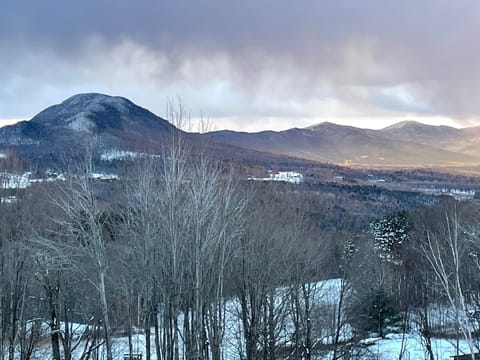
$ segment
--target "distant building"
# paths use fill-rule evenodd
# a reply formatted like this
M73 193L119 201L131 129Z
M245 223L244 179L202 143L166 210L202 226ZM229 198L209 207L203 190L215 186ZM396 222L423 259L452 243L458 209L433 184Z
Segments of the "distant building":
M269 171L269 177L260 178L254 177L249 177L248 180L261 181L277 181L290 183L297 184L302 183L304 179L302 174L298 172L292 171L282 171L275 173Z

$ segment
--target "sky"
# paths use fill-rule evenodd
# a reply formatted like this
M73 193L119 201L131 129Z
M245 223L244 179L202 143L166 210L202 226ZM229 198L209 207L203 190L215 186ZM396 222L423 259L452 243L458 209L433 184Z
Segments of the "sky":
M0 126L30 118L45 108L78 93L95 92L123 96L161 116L165 114L167 101L179 97L193 118L205 117L215 129L229 129L246 131L273 130L307 126L326 121L368 128L381 128L402 120L415 120L431 124L462 126L480 125L480 0L295 0L169 0L85 0L81 1L49 0L0 0Z

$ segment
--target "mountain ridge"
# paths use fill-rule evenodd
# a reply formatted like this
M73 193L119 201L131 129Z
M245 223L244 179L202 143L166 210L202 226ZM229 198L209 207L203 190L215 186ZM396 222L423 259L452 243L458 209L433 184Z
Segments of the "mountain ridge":
M316 161L323 161L346 165L387 166L462 166L466 164L480 164L480 127L476 127L460 129L444 125L430 125L408 120L378 130L361 128L345 125L340 125L329 122L324 122L301 129L293 128L278 132L271 132L265 131L254 133L249 133L229 131L217 131L210 134L213 140L260 151L269 151Z
M253 133L225 130L210 132L205 134L183 133L193 142L207 140L216 154L229 153L232 158L240 158L239 149L243 149L244 157L253 159L261 153L265 156L289 157L318 162L346 165L427 167L432 166L456 166L480 164L480 127L460 129L447 126L434 126L408 120L377 130L365 129L325 122L302 128L293 128L281 131L264 131ZM46 108L29 120L0 128L0 148L12 147L19 152L33 157L32 153L37 152L41 155L52 158L63 149L77 146L88 136L96 136L101 149L113 149L128 150L141 148L160 149L168 134L184 132L164 119L135 104L127 98L96 93L85 93L72 96L60 103Z

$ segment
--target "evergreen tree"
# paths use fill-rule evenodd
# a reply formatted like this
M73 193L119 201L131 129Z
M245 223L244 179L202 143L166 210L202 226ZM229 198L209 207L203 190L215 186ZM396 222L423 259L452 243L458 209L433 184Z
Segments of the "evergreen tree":
M401 265L403 262L402 257L402 253L405 246L405 242L408 240L409 224L407 220L405 212L399 212L371 224L371 231L373 235L373 247L377 255L384 261L397 265Z
M377 288L358 296L350 308L350 315L352 324L358 333L363 336L367 333L374 333L383 338L385 335L385 331L388 327L396 325L400 319L398 311L393 297L386 292L383 288Z

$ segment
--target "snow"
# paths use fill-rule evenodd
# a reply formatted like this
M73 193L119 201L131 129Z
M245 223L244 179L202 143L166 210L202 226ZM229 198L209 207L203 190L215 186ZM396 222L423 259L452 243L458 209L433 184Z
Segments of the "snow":
M0 173L0 189L24 189L30 186L30 182L29 179L31 175L31 172L27 172L23 174Z
M73 130L77 132L91 132L94 128L95 126L93 122L87 117L88 113L84 112L80 112L80 113L68 119L69 124L68 126Z
M390 334L384 339L372 338L363 340L364 346L360 351L358 360L370 360L374 359L385 360L398 360L402 349L402 334ZM420 338L414 333L408 333L403 340L404 346L404 351L402 359L408 360L427 359L426 354ZM456 345L454 340L433 338L432 341L432 349L436 360L451 360L452 356L456 354ZM123 359L123 355L129 353L128 338L124 337L116 338L112 338L112 351L114 359ZM146 358L145 353L145 338L144 334L137 334L133 336L133 348L134 352L143 354L143 358ZM31 360L37 360L51 358L51 349L47 341L45 346L38 349ZM224 348L224 358L227 360L240 360L237 349L232 345ZM332 352L320 355L315 355L312 359L319 360L328 360L332 359ZM468 352L468 347L465 341L459 341L460 354ZM100 346L99 353L99 358L105 355L105 348ZM151 360L157 360L154 348L152 346ZM80 359L80 351L77 350L74 354L74 360ZM151 335L151 343L154 344L154 335ZM227 333L233 329L226 327ZM237 331L240 326L237 322Z
M442 187L431 187L412 187L412 190L421 192L434 195L447 195L459 200L473 199L475 196L475 190L469 189L461 189Z
M0 204L13 204L17 202L17 200L16 196L8 196L6 197L0 197Z
M91 179L100 180L117 180L119 179L118 175L114 174L98 173L91 173L90 176Z
M153 158L163 158L163 155L145 153L143 152L137 152L124 150L114 149L110 149L105 151L99 156L102 161L112 161L121 160L119 161L126 160L132 160L138 158L146 157Z
M41 179L30 179L30 183L39 183L46 182L59 181L63 181L67 180L67 179L64 174L61 174L45 172L45 178Z
M402 334L388 334L385 339L371 338L373 339L365 339L363 343L368 344L362 352L360 359L365 360L371 359L392 360L399 360L399 356L402 351L402 337L404 350L402 359L408 360L425 359L427 358L425 350L420 337L415 333L407 333L403 339ZM451 360L453 355L456 355L456 345L454 340L432 338L432 350L436 360ZM468 346L464 340L459 341L460 354L469 352ZM316 359L326 360L332 358L328 356L318 357Z
M318 321L322 321L322 331L317 334L317 341L326 344L331 344L334 337L332 330L329 326L329 321L334 321L327 314L334 316L335 312L340 296L342 284L342 279L330 279L305 285L310 288L311 294L311 301L314 306L312 314L316 311L320 314ZM244 352L243 329L241 323L240 301L235 298L227 301L225 318L226 322L225 327L226 330L222 347L226 359L240 359L239 348ZM294 331L294 324L290 312L285 315L285 319L277 330L279 343L286 345L290 344L291 335ZM278 310L281 306L285 298L291 296L292 292L298 291L300 295L300 302L302 302L301 288L282 287L275 290L275 305ZM346 324L340 329L340 341L350 339L352 333L350 325Z
M130 160L145 155L142 153L122 150L112 149L111 149L106 151L101 154L100 159L103 161L126 160Z
M281 172L274 173L270 172L269 177L260 178L254 177L248 177L248 180L263 181L278 181L296 184L303 182L303 176L301 173L294 171L279 171Z
M59 181L66 181L66 175L61 173L59 174L46 172L44 178L31 178L32 172L27 172L22 174L0 173L0 189L25 189L29 187L34 183L50 182ZM96 180L118 180L119 178L118 174L108 173L90 173L89 178ZM4 202L13 201L8 199L4 199Z
M405 334L397 333L388 333L385 338L365 338L357 343L358 355L354 359L363 360L379 359L386 360L396 360L400 358L405 360L426 359L426 353L419 333L413 329ZM242 324L239 315L239 301L235 297L226 301L225 326L225 336L222 344L224 359L229 360L242 360L239 350L244 348L242 336ZM337 306L343 283L341 279L331 279L314 283L306 284L313 290L312 301L316 307L326 307L326 311L333 312L332 306ZM456 353L456 341L451 339L432 338L432 350L436 360L450 360ZM112 350L114 359L122 359L124 354L129 353L128 337L113 337L112 342ZM133 328L133 352L142 354L145 359L145 336L141 330ZM450 312L446 306L431 306L429 317L432 321L432 325L438 322L443 322ZM37 360L51 358L51 350L49 342L45 340L45 345L39 348L32 359ZM288 344L288 340L292 330L291 319L287 319L284 326L278 330L284 344ZM290 292L295 290L290 287L275 288L275 301L279 307L283 297L288 296ZM333 341L328 331L329 327L325 326L317 340L324 344L329 344ZM321 354L313 354L312 359L321 360L332 360L332 352L327 351ZM349 340L352 334L350 326L346 325L342 332L342 340ZM75 333L78 337L85 331L86 325L74 324ZM157 360L154 347L154 330L152 329L151 340L152 346L151 360ZM468 346L464 340L459 340L459 351L468 353ZM178 315L178 325L181 332L183 327L183 314ZM99 358L105 355L105 347L99 347ZM74 360L79 359L81 350L77 350L74 354ZM47 337L50 328L42 326ZM325 319L318 319L320 314L316 314L316 320L329 321ZM181 352L181 338L179 346Z
M0 159L6 159L7 157L8 156L4 153L0 152Z
M76 95L64 101L62 104L69 108L76 106L80 106L84 109L95 111L101 111L105 109L104 105L112 106L122 112L127 111L129 101L121 97L115 97L102 94L92 93L82 94Z
M32 174L31 172L27 172L22 174L8 173L0 173L0 189L25 189L29 187L33 183L37 183L57 181L65 181L66 179L65 174L53 174L46 172L45 174L45 178L31 178ZM104 177L110 179L117 175L100 174L96 174L96 178L103 179Z

